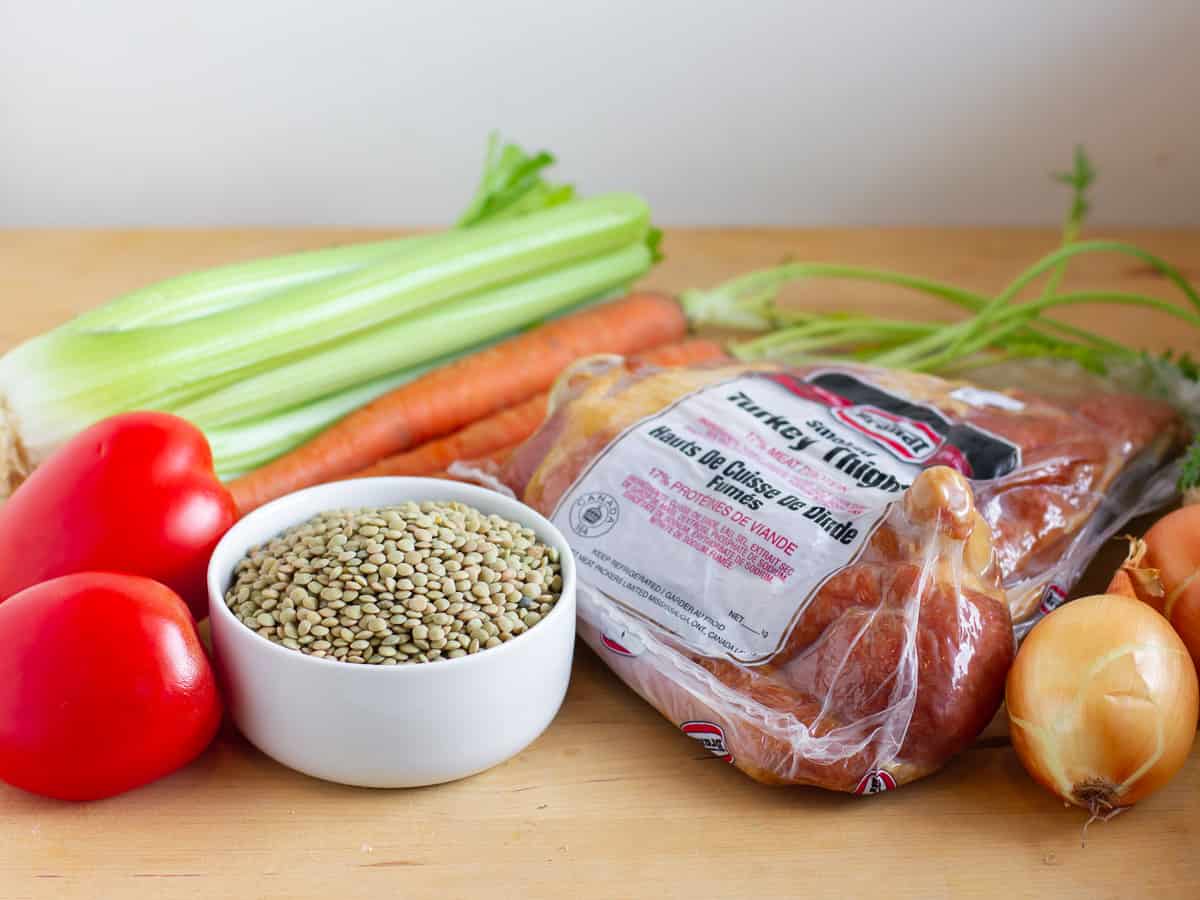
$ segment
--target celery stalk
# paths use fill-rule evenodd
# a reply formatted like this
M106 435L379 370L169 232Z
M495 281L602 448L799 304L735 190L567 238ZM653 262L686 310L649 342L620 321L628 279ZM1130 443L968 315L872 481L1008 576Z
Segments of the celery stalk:
M192 272L141 288L74 318L64 326L73 331L123 331L157 325L172 325L240 307L275 294L356 272L370 265L401 257L436 244L441 234L423 234L297 253Z
M644 244L636 243L609 254L550 271L532 279L465 296L417 315L401 318L383 327L360 333L309 356L275 366L193 401L166 407L205 429L222 427L260 415L263 410L307 403L331 391L341 390L388 373L412 368L496 338L614 288L628 285L650 268L651 252Z
M388 258L410 253L436 243L441 235L431 234L334 247L233 264L185 274L131 292L72 320L65 327L74 330L124 330L137 327L171 324L250 303L276 293L352 272ZM466 228L522 216L573 200L574 188L544 181L541 171L554 163L554 157L544 151L531 155L512 143L501 146L497 134L490 135L483 171L477 191L455 227Z
M359 270L368 265L420 249L441 236L433 234L346 245L229 265L185 274L131 292L71 320L65 327L71 330L90 331L122 330L157 325L169 325L244 305L277 293Z

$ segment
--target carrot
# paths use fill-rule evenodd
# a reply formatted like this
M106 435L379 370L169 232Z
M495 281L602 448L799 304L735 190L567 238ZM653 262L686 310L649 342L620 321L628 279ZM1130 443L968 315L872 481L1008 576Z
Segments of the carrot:
M479 420L453 434L427 443L413 450L388 457L349 476L353 478L382 476L425 475L442 471L454 461L484 456L500 449L513 447L528 438L545 419L550 393L543 392L526 401ZM709 340L695 339L657 348L632 357L635 363L677 367L726 357L718 343Z
M676 300L661 294L639 293L555 320L417 378L356 411L296 450L230 483L230 488L242 514L293 490L342 477L389 456L455 430L506 407L523 402L549 388L561 370L578 357L601 353L629 354L684 337L688 322Z
M413 450L388 457L349 476L351 478L384 476L423 475L444 470L453 462L487 455L496 450L517 445L533 433L545 418L549 397L548 392L543 392L526 401L479 420L454 434L427 443Z
M723 348L718 342L707 339L693 338L659 347L633 355L631 361L634 366L647 365L662 367L678 367L730 359Z

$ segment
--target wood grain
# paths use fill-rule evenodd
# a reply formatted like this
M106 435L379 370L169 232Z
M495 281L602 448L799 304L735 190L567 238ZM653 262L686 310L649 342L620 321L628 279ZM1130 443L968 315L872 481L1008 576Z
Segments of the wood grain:
M533 747L510 763L454 785L390 793L346 788L305 778L267 760L228 728L194 765L154 785L105 802L83 805L49 802L0 785L0 898L238 898L545 897L549 898L998 897L1200 897L1200 753L1167 789L1126 815L1091 829L1087 849L1080 847L1082 818L1033 785L1016 761L1000 723L940 774L891 794L861 800L809 789L762 788L713 758L698 758L695 745L623 687L586 648L580 648L569 695L559 718ZM312 230L0 232L0 343L6 346L131 287L200 266L382 235L382 231ZM994 292L1055 242L1052 232L1017 230L743 230L673 231L666 242L667 258L646 284L670 290L709 285L748 269L790 257L896 268ZM857 285L812 283L794 298L808 305L927 315L950 314L935 303ZM1156 350L1178 343L1179 328L1145 312L1074 310L1074 317L1099 330ZM1080 264L1069 284L1170 294L1152 273L1134 260L1111 258ZM1200 280L1200 231L1115 233L1162 254Z

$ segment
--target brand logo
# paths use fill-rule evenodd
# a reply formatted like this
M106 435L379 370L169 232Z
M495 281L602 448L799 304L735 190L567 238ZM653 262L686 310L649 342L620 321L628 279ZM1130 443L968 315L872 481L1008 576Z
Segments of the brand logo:
M724 730L716 723L705 721L690 721L683 723L680 727L684 734L695 740L711 753L729 763L733 763L733 758L726 745Z
M866 382L849 373L828 370L809 375L809 381L843 402L826 404L835 420L868 437L888 453L903 461L925 466L948 465L974 480L988 480L1002 477L1020 466L1020 449L1007 440L973 424L949 419L932 406L916 403ZM1011 413L1020 411L1021 403L1003 395L994 395L986 405L1001 408ZM955 398L961 403L967 402L960 395Z
M936 454L944 439L941 435L926 423L889 412L869 404L832 409L832 415L841 422L870 438L900 460L907 462L920 463L926 462Z
M854 793L858 795L872 795L896 789L897 785L894 777L884 769L874 769L865 774L856 787Z
M1045 590L1040 605L1040 612L1044 615L1051 612L1063 604L1066 599L1066 593L1064 589L1056 584L1049 584Z
M602 536L612 530L619 518L619 506L617 500L610 494L602 492L591 492L582 494L573 502L569 515L569 522L572 529L579 537L592 538Z
M641 640L624 629L620 629L611 634L607 631L602 632L600 637L602 645L610 651L618 655L631 658L641 655L645 648Z

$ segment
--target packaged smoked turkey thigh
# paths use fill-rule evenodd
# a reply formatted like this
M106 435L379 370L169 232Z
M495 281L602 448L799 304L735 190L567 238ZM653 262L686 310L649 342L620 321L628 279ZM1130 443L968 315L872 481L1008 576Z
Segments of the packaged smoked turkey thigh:
M1051 397L1012 388L1001 390L898 371L832 364L798 368L730 363L683 369L630 368L616 357L589 360L562 379L545 426L513 455L501 476L506 486L561 527L578 558L580 634L622 679L699 744L762 782L811 784L860 794L889 789L936 770L979 735L999 706L1017 635L1061 600L1098 545L1132 514L1171 495L1165 468L1186 438L1186 427L1171 405L1092 380L1069 389L1061 379Z

